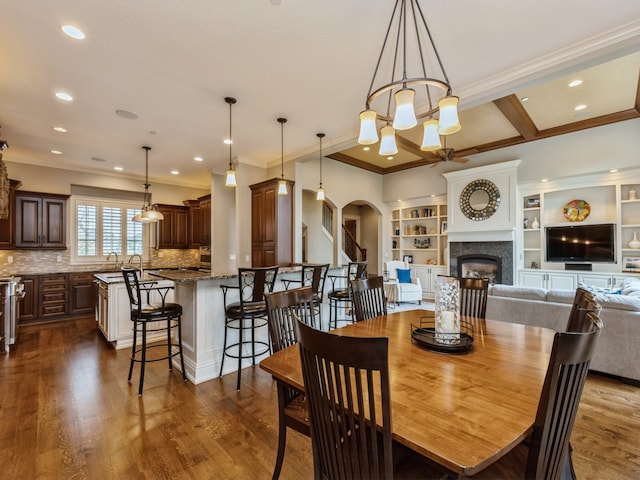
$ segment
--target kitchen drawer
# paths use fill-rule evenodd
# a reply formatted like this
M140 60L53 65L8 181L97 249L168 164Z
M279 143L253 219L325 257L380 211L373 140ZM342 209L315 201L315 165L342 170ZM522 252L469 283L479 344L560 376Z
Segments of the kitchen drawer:
M66 302L66 293L65 289L60 291L47 291L41 292L41 301L44 303L53 303L62 302L62 303Z
M56 284L60 283L66 286L67 278L67 274L50 274L48 275L40 275L39 280L41 285L44 284Z
M66 314L66 302L61 304L41 305L41 317L64 315Z
M94 279L93 273L89 272L85 273L73 273L69 274L69 282L72 283L93 283Z

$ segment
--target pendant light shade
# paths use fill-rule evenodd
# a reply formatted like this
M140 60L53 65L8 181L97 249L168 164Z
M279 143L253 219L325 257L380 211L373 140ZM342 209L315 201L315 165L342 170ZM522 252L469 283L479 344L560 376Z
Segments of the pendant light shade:
M232 97L225 97L225 102L229 104L229 140L228 138L229 146L229 168L226 173L225 186L233 187L237 186L236 176L236 172L233 168L232 159L232 146L233 142L232 137L232 105L236 103L236 99Z
M455 96L449 96L440 100L439 105L440 111L440 115L438 131L439 135L449 135L458 132L461 128L459 121L457 108L459 98Z
M376 112L373 110L366 110L360 113L360 132L359 136L358 143L364 145L369 145L377 143L379 139L376 127Z
M287 184L286 180L284 178L284 172L283 168L284 162L284 144L283 135L284 125L287 121L287 119L281 117L276 120L281 124L281 178L278 184L278 188L277 195L288 195Z
M145 178L144 191L143 204L141 208L141 212L133 217L132 221L143 223L152 223L160 220L164 220L163 214L158 211L156 207L151 205L149 189L150 185L148 179L148 153L151 148L152 147L145 146L141 147L145 150Z
M415 114L413 102L415 94L415 90L407 88L403 88L395 93L396 109L394 117L393 126L395 130L406 130L412 128L417 125L417 120Z
M317 137L319 138L320 149L319 152L319 170L320 174L319 179L319 186L317 190L316 200L325 200L325 194L322 182L322 164L323 160L322 151L322 140L325 135L324 133L317 133Z
M398 151L397 146L395 140L395 129L391 125L387 125L381 129L381 139L379 153L381 155L395 155Z
M434 151L438 150L442 148L442 144L438 132L438 119L430 119L423 122L423 142L422 140L421 150L426 151Z

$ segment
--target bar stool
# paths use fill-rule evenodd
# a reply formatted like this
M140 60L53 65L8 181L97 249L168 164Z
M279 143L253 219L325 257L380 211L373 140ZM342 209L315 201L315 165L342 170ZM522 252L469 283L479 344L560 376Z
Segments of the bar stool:
M137 269L129 268L121 268L124 278L130 302L133 337L132 351L128 379L130 383L132 376L134 361L141 364L138 396L142 395L146 363L167 360L170 372L172 368L172 358L179 354L183 380L187 380L184 362L181 333L181 326L182 306L178 304L165 302L167 293L175 287L169 286L161 287L155 286L159 282L140 282ZM147 346L147 334L160 331L167 331L167 343L155 343ZM153 348L167 348L167 355L160 358L147 359L147 351ZM155 291L161 296L161 304L150 303L150 294ZM177 331L177 343L173 343L171 334L174 327ZM136 345L139 332L141 336L141 346ZM142 292L146 293L145 298L142 297ZM172 351L175 346L177 351Z
M347 267L346 275L329 275L333 285L332 290L328 295L330 307L328 329L337 328L338 316L339 307L346 312L350 310L350 319L342 319L342 321L349 321L353 323L354 319L351 294L351 280L365 278L366 274L367 262L350 262ZM335 283L337 279L343 279L347 282L345 288L336 288Z
M286 290L290 290L290 286L293 282L295 288L310 286L313 292L313 303L315 316L318 318L318 328L322 329L322 306L324 298L324 287L330 264L311 264L307 263L302 265L301 274L301 279L283 279L282 282Z
M242 362L244 358L250 358L255 367L255 358L270 352L270 343L267 334L267 341L255 340L255 333L258 328L267 327L267 309L264 297L264 293L273 291L279 266L272 267L248 268L238 268L238 285L222 285L225 308L225 327L223 345L223 352L220 370L220 376L222 376L225 357L235 358L238 362L237 379L237 390L240 390ZM239 301L227 303L227 295L230 290L239 290ZM238 341L229 345L227 344L229 330L234 330L238 332ZM244 345L250 345L251 352L244 352ZM245 338L245 331L250 331L250 339ZM256 352L256 345L261 349Z

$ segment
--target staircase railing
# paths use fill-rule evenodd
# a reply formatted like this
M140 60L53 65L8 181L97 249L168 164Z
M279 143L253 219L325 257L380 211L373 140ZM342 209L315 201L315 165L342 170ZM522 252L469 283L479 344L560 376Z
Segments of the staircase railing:
M332 236L333 232L333 210L325 200L322 207L322 225Z
M367 261L367 253L366 249L362 248L358 243L350 231L342 224L343 234L343 250L352 261Z

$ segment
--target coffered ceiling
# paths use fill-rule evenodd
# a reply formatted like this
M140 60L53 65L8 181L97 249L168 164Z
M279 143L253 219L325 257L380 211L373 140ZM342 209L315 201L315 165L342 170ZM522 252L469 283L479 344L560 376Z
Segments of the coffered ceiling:
M358 121L393 4L392 0L191 0L187 3L168 0L58 0L0 1L0 138L10 145L3 155L8 164L20 163L136 178L144 177L144 145L149 145L150 181L207 188L210 172L224 173L229 161L229 148L222 143L229 133L229 111L223 97L234 96L239 101L233 108L233 161L265 168L280 164L281 150L279 116L289 118L284 130L284 161L317 158L317 132L326 132L322 151L331 158L384 174L439 160L419 150L420 129L402 132L399 142L402 150L391 161L377 155L375 145L366 153L357 143ZM640 2L629 0L602 2L578 0L510 0L472 1L420 0L455 93L460 99L462 130L447 140L457 157L472 158L473 154L521 142L638 116L638 67L640 63ZM73 40L62 33L60 26L71 24L85 32L85 40ZM63 102L53 95L61 90L74 96L71 102ZM570 90L567 83L577 77L583 84ZM579 102L588 106L580 112L573 111ZM63 126L66 134L53 130Z

